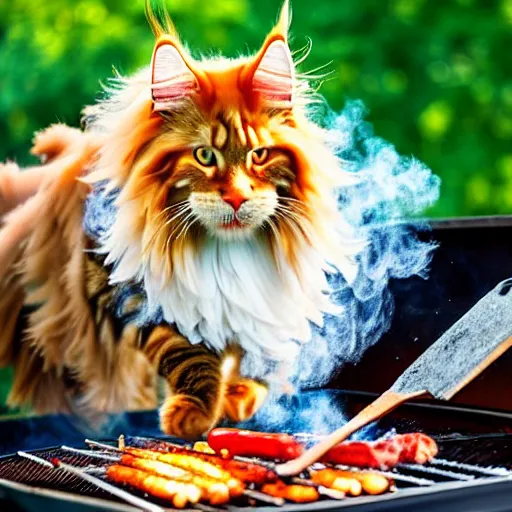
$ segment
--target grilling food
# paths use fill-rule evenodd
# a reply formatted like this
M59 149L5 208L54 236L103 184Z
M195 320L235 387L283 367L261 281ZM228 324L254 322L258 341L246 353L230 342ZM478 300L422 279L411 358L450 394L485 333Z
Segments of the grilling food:
M405 434L395 437L399 437L402 443L402 449L400 457L400 462L405 463L412 463L423 464L433 459L438 454L438 448L436 443L433 439L426 435L421 433L416 433L412 434Z
M381 475L373 473L364 473L349 471L345 471L330 469L325 469L311 472L311 480L320 485L340 491L352 496L359 496L363 490L366 494L374 495L383 494L389 490L392 482L387 478Z
M130 444L132 444L142 449L148 449L156 452L181 454L195 457L220 467L227 471L234 477L245 483L261 484L267 482L271 482L276 480L277 476L275 472L261 465L229 459L218 455L214 455L200 451L191 450L169 442L137 437L135 438L128 438Z
M260 457L269 459L284 460L290 460L298 457L304 450L303 445L297 441L294 437L286 434L262 433L232 428L215 428L208 435L208 445L219 454L223 450L227 450L231 456L239 456Z
M203 441L198 441L194 443L193 447L193 451L200 452L208 454L215 455L215 451L209 446L207 442Z
M359 496L362 491L362 484L357 479L339 475L337 471L328 469L311 472L311 480L319 485L339 491L351 496Z
M327 452L321 460L324 462L364 468L387 469L395 467L398 463L412 463L423 464L431 460L436 456L438 451L436 443L432 438L420 433L396 435L390 438L372 442L358 441L341 443Z
M230 498L229 488L224 482L220 482L210 478L194 474L160 461L140 458L125 454L121 459L121 464L132 468L141 470L148 473L186 483L190 483L198 487L201 491L201 499L207 501L212 505L219 505L227 503Z
M314 487L302 485L288 485L281 481L276 482L263 485L261 490L263 493L297 503L307 503L317 501L319 498L319 493Z
M232 497L240 496L245 488L244 483L235 478L227 471L217 466L192 455L171 453L165 453L129 447L125 447L124 452L135 457L159 461L196 474L225 483Z
M437 453L437 445L433 439L421 433L395 435L390 438L372 442L362 441L343 442L329 450L321 460L323 462L364 468L387 469L395 467L398 463L412 463L423 464L433 459ZM303 452L304 448L293 436L285 434L260 433L244 430L218 428L211 431L208 437L208 443L218 454L223 450L227 450L230 456L237 456L258 457L276 460L290 460L297 457Z
M112 481L119 484L129 485L152 496L171 501L175 508L183 508L189 504L193 504L198 503L202 495L201 491L195 484L181 482L153 475L141 470L132 468L117 464L108 467L106 473L107 477Z
M167 500L176 508L181 508L201 502L216 506L228 504L243 495L249 500L285 500L297 503L310 503L318 500L322 494L340 499L346 496L375 495L383 494L391 490L394 481L382 475L369 471L348 470L329 467L309 468L302 477L284 481L278 478L275 472L259 464L236 460L230 457L241 454L269 459L289 459L292 453L296 454L304 448L293 436L282 434L270 434L231 429L215 429L208 439L208 445L203 442L195 446L198 450L165 441L142 438L120 439L119 448L110 448L121 452L120 460L107 468L107 478L114 482L129 485L153 496ZM328 452L325 463L374 468L392 467L401 462L423 463L433 458L437 452L436 442L424 434L404 434L373 442L348 442L340 444ZM98 448L109 449L106 445L95 444ZM209 453L210 448L223 455Z
M374 443L361 441L347 442L341 443L327 452L321 460L322 462L365 468L373 468L377 469L384 468L393 468L399 463L400 459L401 445L393 440L377 442Z

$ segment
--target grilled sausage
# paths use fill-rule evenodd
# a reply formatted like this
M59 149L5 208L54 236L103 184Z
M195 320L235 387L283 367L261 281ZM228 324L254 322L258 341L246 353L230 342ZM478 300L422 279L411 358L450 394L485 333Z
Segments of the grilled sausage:
M303 451L303 446L292 436L285 434L262 433L244 430L225 428L215 428L208 435L208 443L218 454L224 449L228 451L231 456L236 456L259 457L267 459L290 460L299 456Z
M121 464L127 466L145 471L148 473L186 483L191 483L201 489L201 498L208 501L212 505L219 505L227 503L230 497L229 489L226 484L207 477L196 475L180 468L175 467L163 462L156 460L137 458L126 454L121 457Z
M330 469L311 472L311 479L316 483L325 487L339 491L352 496L359 496L362 491L362 485L360 481L350 476L343 476L338 471Z
M135 438L136 445L141 448L164 453L174 453L188 455L204 460L222 468L229 472L235 478L246 483L251 483L260 484L277 480L277 474L273 471L261 465L233 460L226 457L188 449L178 445L164 441L141 438Z
M276 497L279 497L297 503L307 503L317 501L319 498L319 493L315 487L299 485L287 485L281 481L278 482L266 484L262 486L261 491L266 494Z
M201 499L201 490L196 486L190 483L185 483L153 475L140 470L115 464L108 467L106 473L107 477L113 482L128 485L138 489L151 495L171 502L175 508L184 508L188 503L195 504Z
M345 471L332 469L325 469L312 472L311 477L313 481L321 485L341 491L354 496L358 496L363 491L368 494L374 495L383 494L389 490L392 482L387 478L381 475L375 473L367 472Z
M125 453L137 457L160 461L196 474L220 481L225 483L229 489L231 496L240 496L245 488L244 483L235 478L227 471L215 465L201 459L188 454L164 453L135 448L125 447Z

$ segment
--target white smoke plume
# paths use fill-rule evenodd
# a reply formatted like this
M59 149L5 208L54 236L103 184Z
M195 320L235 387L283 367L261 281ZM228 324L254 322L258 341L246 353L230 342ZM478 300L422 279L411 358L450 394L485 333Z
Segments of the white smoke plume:
M303 347L293 372L293 383L298 387L315 387L325 384L333 372L348 362L356 363L368 348L375 344L390 327L394 311L394 301L389 289L390 279L403 279L413 276L428 277L428 268L435 245L421 241L417 236L418 230L428 229L428 223L416 220L418 216L437 201L440 191L440 179L415 158L400 156L392 144L374 135L372 127L365 119L367 113L362 101L349 101L341 113L328 112L324 122L329 131L332 149L340 159L344 168L359 178L357 184L339 191L338 202L342 216L354 229L358 235L368 240L368 245L358 258L359 270L356 280L350 286L339 273L328 277L333 290L332 300L343 308L340 315L326 317L323 329L314 329L314 339ZM342 411L331 399L315 400L310 407L306 402L292 409L284 400L275 398L269 402L256 418L257 422L270 428L286 422L286 418L296 417L294 428L311 432L322 433L342 424L344 420Z

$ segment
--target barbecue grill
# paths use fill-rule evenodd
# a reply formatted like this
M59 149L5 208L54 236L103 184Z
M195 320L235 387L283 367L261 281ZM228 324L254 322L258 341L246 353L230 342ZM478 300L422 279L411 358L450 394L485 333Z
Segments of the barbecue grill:
M302 505L288 504L280 508L285 512L300 510L334 510L352 507L359 511L390 510L474 510L510 510L512 497L512 472L501 469L454 463L438 458L434 463L421 468L405 465L392 472L398 490L390 494L374 497L347 498L341 501L325 499L312 504ZM0 482L6 494L27 510L40 510L51 501L53 509L60 504L63 510L77 510L91 506L96 510L134 510L129 506L125 505L115 497L78 477L54 470L18 456L3 458L0 468L0 476L9 480ZM101 467L98 459L55 448L36 452L37 456L44 458L59 457L65 462L81 467ZM47 491L29 492L32 486L52 489L51 494ZM229 506L229 510L254 510L254 507ZM200 506L198 508L207 512L214 507ZM271 510L267 505L259 510Z
M512 434L509 430L512 423L512 413L481 410L473 407L420 403L407 404L381 421L377 432L383 432L393 428L400 432L416 430L425 431L425 426L435 422L437 426L431 433L438 443L440 450L433 462L427 465L401 464L396 469L382 473L394 480L397 491L390 494L333 500L322 498L319 502L301 505L287 504L279 508L285 512L300 510L343 510L348 507L361 511L391 510L440 511L444 510L452 512L473 510L512 511ZM15 454L0 457L0 493L3 493L4 503L0 502L0 510L9 510L8 506L18 506L12 510L35 511L47 506L55 510L77 511L82 510L135 510L119 499L76 476L44 466ZM112 419L112 434L137 431L143 435L155 435L158 431L154 412L125 414ZM66 463L79 467L102 468L108 461L56 447L28 452L46 460L56 457ZM341 402L350 415L374 398L372 394L345 392L310 391L306 393L308 400L316 400L327 393ZM67 444L70 438L75 448L86 448L81 432L77 431L72 435L59 437L60 444ZM279 510L265 503L258 503L253 507L227 506L227 510ZM252 422L249 427L261 430L262 425ZM207 512L214 507L200 506ZM114 442L115 434L106 441Z
M442 511L512 511L512 353L507 353L450 403L423 400L402 406L371 428L374 437L394 429L398 432L424 431L436 439L441 451L433 462L424 466L402 464L390 473L396 484L396 492L383 495L333 500L322 498L319 502L301 505L287 504L280 508L284 512L295 510L341 510L351 507L359 511L387 510ZM480 298L502 280L512 276L512 249L508 243L512 230L510 218L437 222L432 232L420 235L441 242L432 262L431 276L428 282L418 278L392 282L391 287L397 305L392 328L377 345L369 350L357 366L347 366L322 389L305 391L289 403L289 407L299 410L306 402L310 404L326 396L342 408L347 417L351 417L387 388L407 366ZM103 442L113 442L120 433L156 437L160 435L155 411L111 416L99 436L69 417L57 416L1 422L0 453L8 454L0 458L0 510L34 511L52 507L52 511L119 510L135 510L118 498L77 477L16 455L19 449L47 460L57 456L64 462L81 467L101 467L105 462L100 459L60 449L63 444L84 449L84 437L100 437ZM254 507L226 506L227 510L279 510L272 506L257 501ZM275 431L296 432L296 425L284 420L272 426ZM256 419L242 426L255 430L269 430ZM199 506L207 512L214 507Z

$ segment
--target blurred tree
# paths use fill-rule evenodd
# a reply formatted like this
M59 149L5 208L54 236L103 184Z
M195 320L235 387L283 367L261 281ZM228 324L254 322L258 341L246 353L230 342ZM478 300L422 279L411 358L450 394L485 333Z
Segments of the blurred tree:
M361 98L370 110L369 120L374 124L376 133L394 143L401 153L415 155L443 178L442 198L429 214L435 216L512 213L512 43L512 0L319 0L313 4L308 0L293 0L292 48L298 49L313 39L312 51L302 67L303 72L328 63L334 74L323 85L321 90L333 108L340 109L347 98ZM125 75L149 63L153 39L144 17L144 0L54 0L47 2L32 0L12 0L0 3L0 75L2 83L0 99L0 160L8 158L24 163L32 162L28 152L33 132L57 121L78 125L81 107L94 101L100 91L99 83L112 75L112 65ZM183 37L194 51L209 54L220 50L229 57L257 49L275 19L279 6L279 0L168 0L167 4Z

